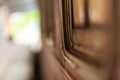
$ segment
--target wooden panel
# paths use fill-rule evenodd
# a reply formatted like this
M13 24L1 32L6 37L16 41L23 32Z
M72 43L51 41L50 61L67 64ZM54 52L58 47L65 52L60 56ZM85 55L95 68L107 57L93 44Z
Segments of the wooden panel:
M72 0L73 2L73 13L74 27L89 26L92 24L93 25L97 25L95 24L99 25L103 25L99 27L108 27L104 25L108 25L111 21L112 19L113 21L113 17L110 15L113 15L113 1L111 0L96 0L98 1L94 0ZM88 24L90 25L87 25Z
M90 11L88 11L90 23L89 28L83 29L74 29L72 30L73 36L73 44L75 49L79 51L83 50L83 51L85 54L95 58L99 60L99 59L103 61L107 58L107 55L110 55L112 51L113 53L113 48L109 46L113 46L112 41L113 43L114 33L113 12L112 0L101 0L95 1L97 0L92 0L87 2L89 3L88 6L89 6L88 9Z
M113 0L89 0L89 5L88 3L89 7L88 9L89 9L88 13L89 11L89 18L90 16L89 20L90 18L90 23L92 24L103 25L108 24L112 21L110 20L113 20L112 16L110 16L114 14L112 14L113 12Z
M74 48L80 52L82 51L83 53L90 56L91 57L96 58L94 59L103 61L108 58L109 60L111 55L112 58L111 54L113 53L113 49L112 45L113 47L112 41L113 43L113 39L112 35L114 35L108 31L105 31L93 29L88 29L90 30L81 30L83 31L79 30L74 30L73 34L74 38L73 37L74 41ZM79 54L81 53L76 53Z
M73 9L74 23L75 25L79 25L83 26L85 22L85 16L84 11L85 9L84 0L73 0Z

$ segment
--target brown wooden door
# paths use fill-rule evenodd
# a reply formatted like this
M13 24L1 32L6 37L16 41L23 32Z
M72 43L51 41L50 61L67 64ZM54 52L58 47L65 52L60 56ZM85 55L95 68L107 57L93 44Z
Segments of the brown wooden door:
M42 17L43 47L41 56L42 66L42 70L43 80L111 80L113 77L114 65L115 61L116 47L116 35L115 14L114 0L40 0L40 5L41 7Z

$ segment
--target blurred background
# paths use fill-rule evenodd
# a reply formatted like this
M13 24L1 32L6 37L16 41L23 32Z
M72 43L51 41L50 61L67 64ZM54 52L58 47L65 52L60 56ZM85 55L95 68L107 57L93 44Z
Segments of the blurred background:
M35 73L36 75L38 70L37 68L38 64L37 62L37 58L34 58L38 56L37 52L38 53L39 53L41 49L41 29L40 25L41 17L37 2L36 0L0 0L0 80L38 80L38 79L37 75L34 76Z

